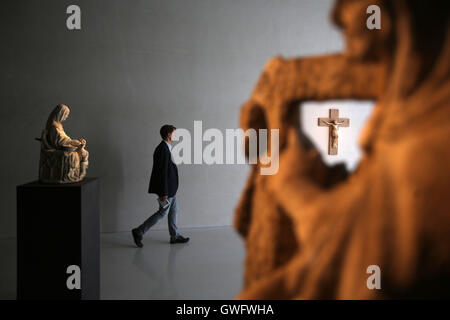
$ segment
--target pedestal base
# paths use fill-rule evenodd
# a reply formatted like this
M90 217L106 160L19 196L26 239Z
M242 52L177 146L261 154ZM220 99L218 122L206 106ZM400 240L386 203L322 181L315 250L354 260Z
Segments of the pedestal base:
M18 299L99 299L100 270L99 253L99 180L95 178L87 178L80 182L62 185L42 184L38 182L34 182L23 185L17 187L17 290ZM81 272L81 289L69 289L67 285L67 279L72 275L67 273L67 268L72 265L80 266Z

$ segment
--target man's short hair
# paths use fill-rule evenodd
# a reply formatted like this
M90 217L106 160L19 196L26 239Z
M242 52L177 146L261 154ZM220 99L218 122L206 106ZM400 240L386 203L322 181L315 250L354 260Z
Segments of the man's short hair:
M168 135L174 131L175 129L176 131L176 127L172 125L167 125L167 124L163 126L162 126L160 130L160 134L163 140L167 139Z

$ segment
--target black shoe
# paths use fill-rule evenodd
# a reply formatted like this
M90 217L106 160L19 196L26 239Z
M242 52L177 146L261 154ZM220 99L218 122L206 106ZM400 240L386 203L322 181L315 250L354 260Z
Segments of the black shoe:
M189 241L190 239L191 238L187 237L186 238L180 235L175 239L171 239L170 242L171 244L180 243L185 243Z
M136 245L136 246L140 248L144 246L143 245L141 241L142 240L142 236L140 236L136 229L132 229L132 234L134 241Z

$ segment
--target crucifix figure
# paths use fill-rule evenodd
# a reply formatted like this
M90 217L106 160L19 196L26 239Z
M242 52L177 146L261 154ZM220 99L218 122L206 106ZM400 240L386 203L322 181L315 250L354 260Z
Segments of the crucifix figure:
M329 109L329 118L318 118L318 126L329 126L329 138L328 155L338 155L338 140L339 136L338 133L339 127L349 127L351 121L347 118L339 118L339 110L335 109Z

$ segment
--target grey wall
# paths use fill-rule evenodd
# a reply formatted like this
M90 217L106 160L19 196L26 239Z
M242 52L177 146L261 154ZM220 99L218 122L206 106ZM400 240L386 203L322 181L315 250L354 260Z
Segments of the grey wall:
M331 0L166 0L129 1L121 0L62 0L28 1L10 0L2 4L0 27L2 47L0 51L0 105L2 148L0 177L1 195L0 236L15 236L15 186L37 178L39 144L33 139L39 135L52 108L58 103L65 103L72 108L71 116L65 124L66 131L72 138L86 138L91 156L89 175L101 177L102 197L102 231L108 232L128 230L144 219L156 208L155 197L146 193L154 148L159 141L158 131L161 124L166 123L193 130L193 120L202 120L204 128L237 128L240 106L249 95L265 62L272 56L279 54L287 56L316 54L339 50L342 46L340 36L328 22ZM230 166L184 165L179 168L181 181L179 193L180 210L179 223L181 227L231 224L233 211L247 175L247 166ZM66 27L66 6L77 3L82 9L82 31L68 31ZM166 228L165 221L157 227ZM60 221L64 225L64 211Z

